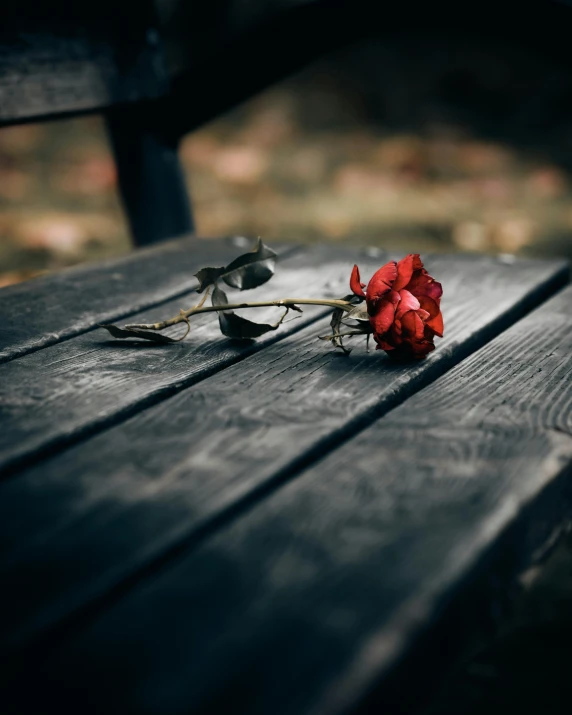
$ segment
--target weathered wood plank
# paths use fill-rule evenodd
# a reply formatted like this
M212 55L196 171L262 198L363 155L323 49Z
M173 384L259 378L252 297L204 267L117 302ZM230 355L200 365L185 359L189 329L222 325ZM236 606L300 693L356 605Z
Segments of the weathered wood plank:
M243 358L264 346L306 325L326 310L310 307L299 320L290 322L253 343L237 343L221 337L217 317L211 314L196 317L190 334L185 341L174 345L138 344L115 342L102 330L88 332L44 350L27 355L4 366L0 397L0 422L4 425L0 435L0 471L5 474L21 465L104 428ZM257 300L291 296L302 286L309 297L341 297L348 291L348 276L356 251L337 251L337 260L328 248L316 246L283 258L271 282L257 290ZM188 308L201 298L194 292L129 318L129 322L154 322L177 314L182 306ZM256 319L265 322L275 322L282 313L275 308L258 311ZM179 336L183 331L178 326L166 333ZM129 279L133 271L130 264L125 274Z
M356 711L404 713L434 675L436 665L453 654L477 603L491 606L572 505L572 320L570 287L449 372L271 496L105 612L42 666L45 679L38 690L42 701L56 691L61 712L72 711L79 695L89 712L99 712L110 701L121 712L171 713L216 712L332 715ZM260 431L257 444L263 449L266 435Z
M99 323L110 322L191 291L197 285L193 275L202 266L214 261L224 262L235 257L239 250L232 239L213 240L190 237L164 243L159 247L139 251L124 257L66 270L0 290L0 313L2 320L0 327L0 363L56 343L89 330Z
M134 417L122 425L0 484L0 580L11 584L0 618L5 653L21 647L49 630L147 568L155 568L156 560L193 542L256 493L285 478L430 381L494 336L566 278L567 270L563 264L521 261L508 266L492 258L434 258L427 265L444 282L447 337L428 360L407 366L395 364L379 354L356 350L348 360L315 339L327 326L313 326ZM300 286L312 282L300 274ZM118 358L115 370L123 369Z

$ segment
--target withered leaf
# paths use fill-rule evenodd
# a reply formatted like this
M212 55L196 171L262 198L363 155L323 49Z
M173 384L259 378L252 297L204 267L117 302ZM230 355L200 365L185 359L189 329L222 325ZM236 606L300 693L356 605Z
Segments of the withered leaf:
M175 343L179 341L169 337L161 333L147 330L129 328L119 328L118 326L110 324L100 324L99 327L104 328L115 338L126 339L138 338L149 341L160 343Z
M199 270L195 275L195 276L199 282L199 286L196 292L201 293L209 286L215 284L218 279L225 273L226 269L225 267L206 267Z
M344 321L349 319L354 320L361 322L365 322L369 324L369 315L367 311L367 308L363 302L354 308L344 316Z
M252 251L240 256L228 265L222 278L227 285L242 290L246 290L258 287L269 280L274 274L276 258L276 253L263 243L259 238L256 248Z
M238 257L225 267L207 267L200 270L195 276L199 282L198 293L203 292L208 286L213 285L220 279L230 286L242 290L246 290L258 287L266 282L274 275L276 258L276 253L259 239L255 249Z
M330 324L333 336L331 340L334 347L341 348L343 352L349 355L351 350L345 347L342 339L339 335L342 328L342 322L346 312L340 308L335 308L332 314ZM354 298L353 294L344 297L343 300L350 301Z
M225 311L218 311L219 323L221 331L226 337L239 340L250 340L260 337L266 333L277 329L282 321L272 324L257 323L238 315L230 310ZM228 303L228 299L225 292L216 285L212 295L212 306L224 305Z

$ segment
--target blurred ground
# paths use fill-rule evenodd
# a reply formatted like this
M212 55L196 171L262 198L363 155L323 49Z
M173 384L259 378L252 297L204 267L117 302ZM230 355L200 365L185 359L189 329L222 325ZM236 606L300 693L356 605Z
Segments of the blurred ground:
M466 36L455 40L409 34L379 41L369 40L319 62L184 139L182 156L189 178L198 232L205 235L243 234L298 242L344 240L424 252L463 250L572 256L572 131L567 127L565 107L572 106L572 81L563 70L518 48ZM5 284L66 265L129 251L131 246L117 196L115 172L101 119L91 117L0 130L0 283Z

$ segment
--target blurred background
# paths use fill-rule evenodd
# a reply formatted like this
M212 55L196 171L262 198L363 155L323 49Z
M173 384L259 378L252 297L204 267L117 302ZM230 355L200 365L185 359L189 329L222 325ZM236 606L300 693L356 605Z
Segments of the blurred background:
M186 137L181 150L199 234L206 236L237 234L294 242L345 241L410 251L472 251L572 257L572 127L566 116L572 108L572 76L558 65L517 45L465 33L456 37L415 31L362 41L326 57ZM129 252L131 245L116 189L116 176L103 123L98 117L83 118L0 129L0 285L5 285L72 264Z

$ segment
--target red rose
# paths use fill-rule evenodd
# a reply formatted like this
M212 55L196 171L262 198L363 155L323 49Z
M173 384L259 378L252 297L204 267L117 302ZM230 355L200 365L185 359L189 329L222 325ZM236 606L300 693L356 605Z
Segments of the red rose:
M350 288L357 297L365 298L372 332L378 349L382 349L393 356L412 358L423 358L434 349L434 336L443 337L443 320L440 308L440 301L442 294L442 286L427 273L418 254L410 254L398 262L391 261L377 271L371 279L364 294L365 284L361 284L358 266L354 266L350 281Z

